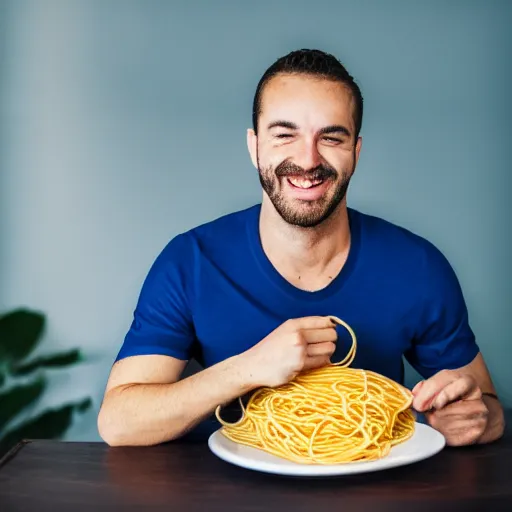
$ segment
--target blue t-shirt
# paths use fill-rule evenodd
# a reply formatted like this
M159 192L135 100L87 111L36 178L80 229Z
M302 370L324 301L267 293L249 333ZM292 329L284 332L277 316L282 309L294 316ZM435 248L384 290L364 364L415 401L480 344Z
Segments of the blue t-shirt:
M429 242L405 229L386 221L349 208L351 244L347 260L341 271L326 288L315 292L298 289L283 278L266 257L260 242L258 225L260 204L205 224L173 238L155 260L143 285L132 323L117 358L148 354L166 355L183 360L194 358L206 367L247 350L288 319L316 315L335 315L349 324L357 335L357 353L352 366L372 370L403 384L404 374L403 357L426 379L440 370L458 368L471 362L479 350L468 322L468 313L457 277L445 257ZM350 346L350 336L341 325L338 329L339 340L332 361L342 360Z

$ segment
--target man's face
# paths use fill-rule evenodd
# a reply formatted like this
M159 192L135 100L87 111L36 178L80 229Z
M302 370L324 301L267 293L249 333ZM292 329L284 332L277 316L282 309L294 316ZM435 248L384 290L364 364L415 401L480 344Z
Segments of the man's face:
M264 191L280 215L287 223L302 227L313 227L319 225L333 213L344 198L359 155L361 141L355 139L355 127L353 117L354 105L350 91L341 83L309 76L280 74L270 80L264 88L257 137L249 130L248 143L253 161L259 172L260 181Z

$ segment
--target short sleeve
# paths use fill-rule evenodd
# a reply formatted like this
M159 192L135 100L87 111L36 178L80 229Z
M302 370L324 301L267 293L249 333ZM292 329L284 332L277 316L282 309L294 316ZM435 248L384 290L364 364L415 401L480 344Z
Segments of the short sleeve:
M443 254L431 244L427 244L422 267L418 284L418 319L415 331L415 336L411 348L405 354L406 359L425 379L444 369L457 369L470 363L480 351L476 342L474 334L469 324L467 307L459 281L452 267Z
M167 355L182 360L188 360L195 340L191 309L193 273L193 261L191 255L190 243L185 235L177 235L157 257L144 281L134 313L132 322L116 360L138 355Z

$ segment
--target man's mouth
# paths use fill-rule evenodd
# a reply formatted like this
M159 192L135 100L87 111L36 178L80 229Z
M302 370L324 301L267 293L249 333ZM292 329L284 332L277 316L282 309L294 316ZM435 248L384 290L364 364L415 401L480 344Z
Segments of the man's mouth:
M322 184L325 181L322 179L316 179L312 180L308 179L291 177L288 177L287 179L289 183L293 186L297 188L304 189L308 189L316 187Z

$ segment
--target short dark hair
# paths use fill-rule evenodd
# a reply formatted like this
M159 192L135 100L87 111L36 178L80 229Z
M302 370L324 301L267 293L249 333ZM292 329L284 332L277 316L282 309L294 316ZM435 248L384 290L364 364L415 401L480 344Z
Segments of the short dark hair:
M337 58L332 55L319 50L311 49L300 49L292 52L280 58L271 65L265 72L259 82L256 90L253 102L253 112L252 114L253 128L256 134L258 129L258 118L261 112L261 100L263 91L266 84L275 76L282 73L299 74L304 74L336 81L344 84L351 92L355 101L355 106L354 119L356 132L354 136L358 137L362 126L363 104L363 98L359 87L355 82L353 78Z

